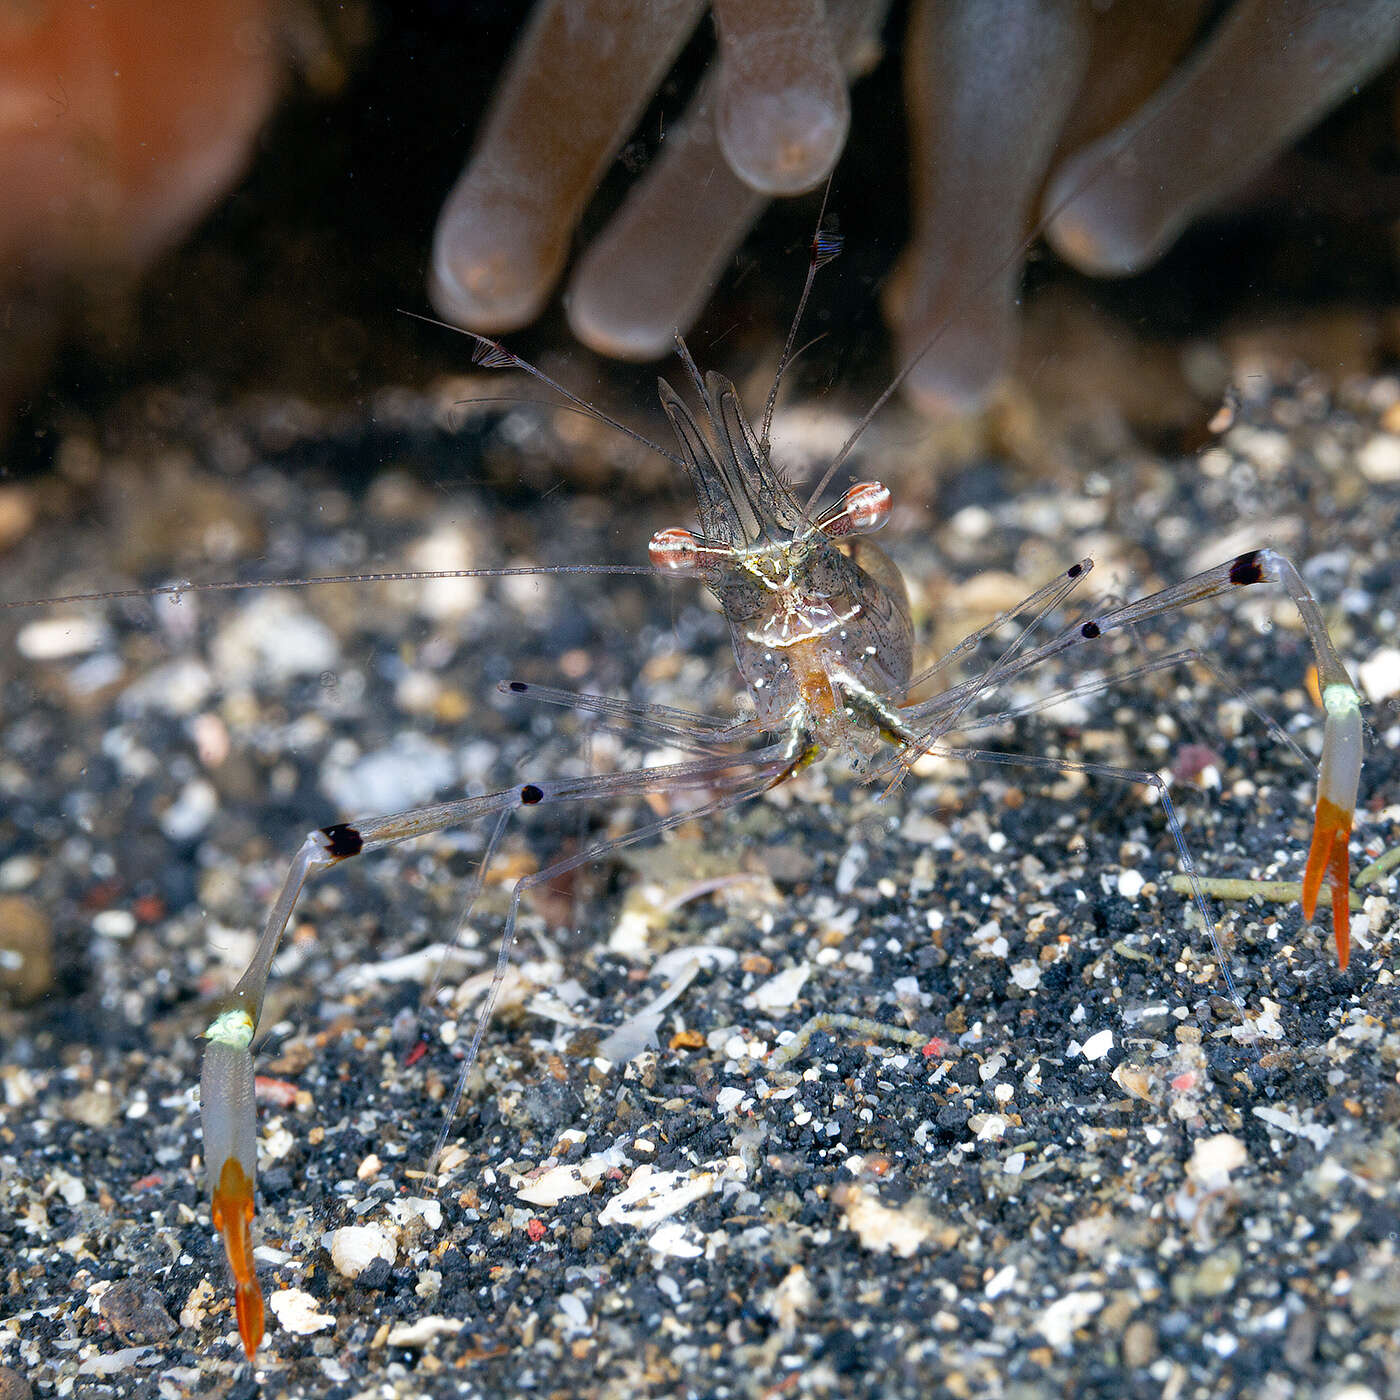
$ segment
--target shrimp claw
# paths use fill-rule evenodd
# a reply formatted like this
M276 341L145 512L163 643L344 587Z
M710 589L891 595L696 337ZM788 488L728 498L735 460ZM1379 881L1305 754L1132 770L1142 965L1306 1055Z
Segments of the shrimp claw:
M225 1251L235 1282L235 1305L240 1337L250 1364L264 1334L263 1297L256 1277L251 1227L254 1211L254 1185L256 1177L256 1130L253 1059L250 1048L255 1028L255 1013L237 998L232 1005L216 1014L205 1033L207 1040L201 1079L201 1109L207 1174L211 1192L211 1218L224 1240Z
M1340 970L1346 970L1349 959L1349 905L1350 889L1348 844L1359 782L1362 754L1362 726L1359 695L1348 682L1337 681L1327 685L1322 693L1326 714L1313 834L1303 881L1302 906L1305 917L1312 920L1324 878L1330 888L1334 937Z

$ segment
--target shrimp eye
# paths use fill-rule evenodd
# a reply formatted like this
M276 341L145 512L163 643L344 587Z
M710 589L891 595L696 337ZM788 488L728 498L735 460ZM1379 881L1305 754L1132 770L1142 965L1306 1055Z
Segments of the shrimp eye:
M876 531L886 523L891 509L891 494L888 488L878 481L857 483L848 489L842 500L842 510L847 522L847 531L851 533L864 533Z
M699 543L690 531L680 528L667 528L654 534L648 546L651 563L658 569L678 573L692 573L696 570L701 552Z

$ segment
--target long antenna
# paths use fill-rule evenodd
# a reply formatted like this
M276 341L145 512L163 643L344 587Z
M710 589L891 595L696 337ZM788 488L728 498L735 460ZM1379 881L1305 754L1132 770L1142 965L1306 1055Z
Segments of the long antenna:
M769 460L772 420L783 375L792 362L796 338L818 271L840 254L842 238L833 231L825 231L823 226L832 185L832 177L828 176L811 244L808 268L800 296L765 406L759 444L763 460Z
M174 584L77 593L25 600L0 600L0 611L34 607L165 596L178 600L186 593L248 591L273 588L305 587L338 584L353 584L573 574L674 576L648 565L581 565L503 567L458 570L392 571L284 579L248 580L182 581Z
M400 314L469 338L475 342L472 358L474 363L490 369L516 369L524 372L548 387L568 403L589 417L615 430L684 470L685 463L679 456L651 440L643 434L585 401L526 360L505 348L500 342L432 317L400 308Z

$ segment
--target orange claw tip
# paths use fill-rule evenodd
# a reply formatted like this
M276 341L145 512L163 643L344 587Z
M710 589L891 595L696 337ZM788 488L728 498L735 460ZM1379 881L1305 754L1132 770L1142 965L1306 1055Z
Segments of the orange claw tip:
M1345 971L1349 961L1349 916L1350 910L1349 839L1353 814L1322 796L1318 801L1312 840L1303 880L1302 905L1305 918L1312 920L1325 877L1331 894L1334 936L1340 970Z
M251 1363L264 1335L264 1310L263 1297L259 1286L255 1279L250 1282L238 1284L235 1290L235 1306L240 1336L247 1359Z
M213 1194L211 1216L224 1241L226 1254L235 1280L235 1305L239 1331L245 1352L250 1362L264 1334L263 1298L256 1276L250 1227L254 1212L252 1184L237 1157L228 1157L221 1168L218 1186Z

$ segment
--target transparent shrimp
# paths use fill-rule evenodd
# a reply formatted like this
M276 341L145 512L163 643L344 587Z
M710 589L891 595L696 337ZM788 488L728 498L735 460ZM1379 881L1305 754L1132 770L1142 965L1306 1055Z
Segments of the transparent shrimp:
M568 804L611 804L649 794L697 793L699 802L556 860L514 882L492 975L439 1137L439 1152L461 1101L509 967L523 897L561 875L679 826L751 802L821 759L841 757L861 776L895 778L923 754L1094 775L1148 786L1156 795L1231 996L1241 1007L1182 826L1164 782L1156 773L949 742L1021 711L976 718L972 708L1039 666L1069 655L1092 655L1113 633L1243 589L1269 584L1293 601L1318 670L1326 712L1312 842L1303 883L1303 911L1310 920L1326 883L1339 966L1348 964L1348 843L1362 763L1360 698L1327 632L1319 606L1294 565L1272 549L1251 550L1141 599L1103 609L1036 642L1035 629L1056 617L1092 571L1092 560L1080 560L918 672L906 586L892 560L869 539L891 517L891 494L880 482L859 481L824 508L819 500L852 446L844 447L807 501L800 499L769 455L770 398L759 433L750 425L733 384L716 373L702 376L681 344L694 406L662 380L661 401L679 445L668 457L686 472L697 500L698 528L665 528L651 537L649 566L608 566L600 572L644 572L701 583L715 596L728 624L736 663L752 703L752 714L732 721L512 681L510 694L573 707L683 745L693 756L679 762L576 779L535 776L495 792L384 815L361 815L307 833L270 907L248 968L208 1018L201 1085L204 1155L212 1212L233 1275L239 1335L251 1361L264 1334L263 1302L253 1256L257 1142L253 1053L274 960L308 879L361 856L440 831L482 821L491 824L475 887L479 888L510 819L519 809ZM954 663L970 660L1009 623L1020 621L1019 633L982 671L923 700L910 693ZM495 343L478 339L478 362L540 374ZM550 572L526 569L444 571L451 576ZM1181 662L1175 655L1151 661L1139 671ZM813 269L831 252L818 246Z
M700 407L698 417L664 380L660 392L697 499L700 529L662 529L650 542L651 564L662 574L700 581L715 595L730 626L736 661L754 706L753 719L724 726L674 710L658 715L626 703L513 684L511 692L623 716L720 752L678 764L580 779L529 781L495 793L386 816L361 817L309 833L267 917L256 953L229 1001L209 1022L202 1090L206 1159L215 1215L236 1281L240 1332L250 1358L261 1334L261 1308L248 1240L256 1156L251 1047L275 954L307 878L368 852L494 814L498 837L505 818L519 808L569 802L607 802L650 792L704 791L708 801L557 861L515 883L491 982L446 1117L451 1124L508 967L522 897L529 889L632 843L753 799L827 755L843 756L857 771L881 771L880 754L898 767L925 753L951 754L976 761L1049 767L1148 784L1159 799L1205 927L1215 940L1215 922L1164 781L1152 773L946 744L973 704L1037 666L1138 623L1245 588L1273 584L1296 604L1322 681L1326 717L1312 848L1304 884L1304 912L1312 919L1323 878L1330 883L1338 965L1347 966L1347 840L1361 772L1360 699L1327 633L1318 605L1293 564L1271 549L1251 551L1144 598L1097 614L1036 646L1024 645L1031 627L983 673L918 704L906 701L913 672L913 632L905 588L893 562L867 539L890 517L890 493L878 482L857 482L830 507L814 513L799 503L749 425L733 385L715 373L702 378L686 358ZM1089 573L1092 561L1083 559L1031 596L1012 614L1036 621L1057 609ZM1003 618L969 637L954 653L966 656ZM494 365L519 362L490 345L485 355ZM1237 1002L1226 959L1217 946L1218 961Z

